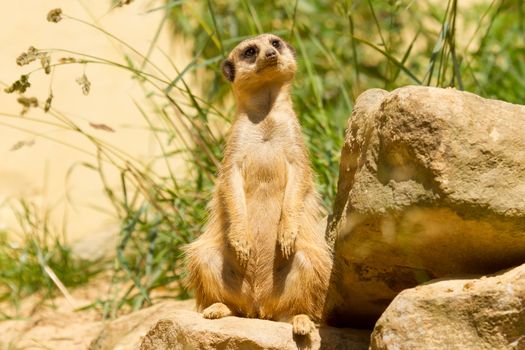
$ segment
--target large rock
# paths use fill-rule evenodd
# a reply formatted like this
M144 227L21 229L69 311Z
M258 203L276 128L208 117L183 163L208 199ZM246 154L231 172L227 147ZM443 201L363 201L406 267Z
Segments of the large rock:
M192 303L171 301L158 304L151 307L118 319L106 325L105 328L91 344L89 350L162 350L197 349L249 350L254 349L318 349L329 350L333 349L366 350L369 345L370 331L322 327L309 336L305 337L293 337L291 325L287 323L245 318L231 317L215 320L203 319L200 314L192 310Z
M353 325L370 325L375 321L393 298L402 290L435 278L465 274L487 274L525 262L525 107L479 97L473 94L454 90L425 87L404 87L391 92L376 89L367 91L358 98L348 125L341 161L338 190L328 237L335 243L336 269L332 279L335 293L340 295L333 321Z
M417 350L422 349L501 350L508 349L525 350L525 264L503 274L488 278L444 281L431 283L401 292L383 314L377 323L372 335L371 350Z

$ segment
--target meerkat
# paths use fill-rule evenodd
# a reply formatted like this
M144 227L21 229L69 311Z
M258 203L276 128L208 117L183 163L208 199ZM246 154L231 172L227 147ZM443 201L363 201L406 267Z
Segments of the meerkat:
M315 322L321 322L332 264L331 253L321 226L322 208L314 185L313 174L298 120L293 109L290 89L297 69L294 49L279 37L271 34L264 34L243 41L233 49L221 66L223 74L232 84L236 105L236 113L231 128L210 206L210 216L204 233L186 247L189 289L193 290L198 308L206 319L215 319L231 315L291 322L294 335L306 335L315 329Z

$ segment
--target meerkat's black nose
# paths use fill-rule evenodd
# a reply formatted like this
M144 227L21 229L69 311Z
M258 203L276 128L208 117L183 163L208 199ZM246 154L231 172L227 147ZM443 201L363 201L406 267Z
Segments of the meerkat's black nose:
M272 58L277 56L277 54L276 50L270 48L265 51L265 57L268 58Z

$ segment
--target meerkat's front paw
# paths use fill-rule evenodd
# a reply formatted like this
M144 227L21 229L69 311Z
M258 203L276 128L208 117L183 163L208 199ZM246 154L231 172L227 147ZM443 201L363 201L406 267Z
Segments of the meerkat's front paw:
M230 308L226 305L222 303L215 303L203 310L203 317L207 319L217 319L233 315L233 314Z
M251 250L250 245L247 240L238 239L234 239L231 243L232 247L234 250L236 254L237 259L239 263L242 267L246 267L249 259Z
M315 326L314 322L310 319L310 317L304 314L299 314L301 315L297 315L292 318L292 322L293 334L303 336L308 334L315 330Z
M297 235L298 230L296 225L290 225L285 221L281 221L279 226L278 241L281 251L283 257L287 259L294 253L295 249L295 242Z

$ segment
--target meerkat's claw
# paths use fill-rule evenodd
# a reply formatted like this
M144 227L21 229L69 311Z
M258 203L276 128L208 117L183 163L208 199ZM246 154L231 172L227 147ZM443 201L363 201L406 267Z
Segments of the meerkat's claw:
M294 241L288 239L286 240L281 240L280 243L281 251L282 255L285 259L289 259L292 254L293 254L294 248Z
M233 315L233 314L229 307L226 305L222 303L215 303L203 310L203 317L207 319L217 319Z
M295 249L295 242L297 234L296 230L289 229L286 225L281 225L281 229L279 235L278 241L281 249L282 256L287 259L294 253Z
M315 330L315 326L314 322L310 319L310 317L304 314L299 314L301 315L297 315L292 318L292 322L293 334L303 336L308 334Z

